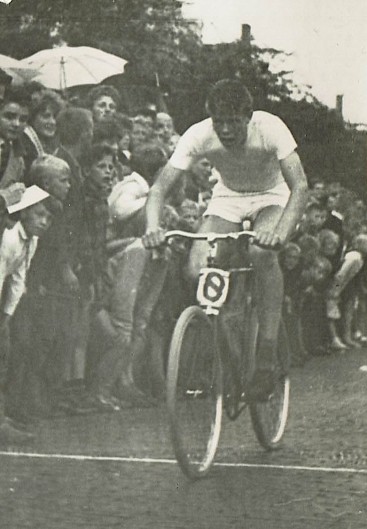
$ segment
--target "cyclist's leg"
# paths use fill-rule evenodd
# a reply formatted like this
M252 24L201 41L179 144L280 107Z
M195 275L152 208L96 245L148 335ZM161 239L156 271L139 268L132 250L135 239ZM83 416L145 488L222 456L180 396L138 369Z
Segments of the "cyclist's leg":
M276 352L279 326L281 316L283 296L283 276L279 265L277 252L259 248L252 244L251 249L252 259L255 267L257 280L257 291L256 295L259 318L259 337L256 361L256 372L260 371L264 373L271 372L274 366L274 356ZM283 209L279 206L272 205L265 208L259 212L254 223L254 230L264 227L274 228L277 224L282 214ZM254 392L264 392L264 398L267 392L271 392L271 387L272 383L271 376L265 376L264 382L255 371Z
M209 249L209 244L205 241L194 241L190 254L189 262L187 268L187 275L192 280L197 280L201 268L206 266L207 262L207 257ZM241 227L240 223L235 223L214 215L210 215L204 218L199 230L200 233L207 233L211 232L220 233L224 233L236 231L239 231ZM219 246L219 251L216 259L219 265L226 262L228 256L227 249L227 245L223 244Z

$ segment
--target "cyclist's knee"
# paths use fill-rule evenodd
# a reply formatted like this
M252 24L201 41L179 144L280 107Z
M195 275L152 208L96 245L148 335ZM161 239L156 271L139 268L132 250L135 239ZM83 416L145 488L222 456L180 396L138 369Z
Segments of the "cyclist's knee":
M185 274L187 278L191 281L195 281L199 278L200 269L204 266L201 261L197 256L190 256L189 260L185 269Z

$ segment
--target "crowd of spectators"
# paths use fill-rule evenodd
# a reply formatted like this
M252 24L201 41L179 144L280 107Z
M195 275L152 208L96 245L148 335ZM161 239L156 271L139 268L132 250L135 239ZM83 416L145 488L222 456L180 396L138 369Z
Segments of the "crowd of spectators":
M176 242L158 259L144 249L140 238L145 230L145 204L150 187L172 153L178 139L171 116L149 105L134 112L123 109L118 92L111 86L97 86L81 104L67 102L58 94L35 83L16 89L8 86L0 103L0 209L1 231L0 260L1 277L0 300L0 441L19 442L33 438L27 425L40 417L119 410L124 407L153 405L161 393L167 347L175 320L194 294L185 282L183 270L189 249L184 242ZM308 356L360 346L367 340L364 333L367 239L367 217L364 202L337 185L317 182L312 187L309 204L293 238L279 254L285 281L284 315L292 343L293 364L302 364ZM196 231L218 175L206 158L196 161L180 185L171 192L163 213L162 227Z

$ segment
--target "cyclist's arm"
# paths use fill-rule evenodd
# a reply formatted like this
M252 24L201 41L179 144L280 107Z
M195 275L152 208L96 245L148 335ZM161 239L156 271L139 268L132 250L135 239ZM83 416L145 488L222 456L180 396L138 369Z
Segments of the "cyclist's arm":
M287 204L275 230L281 244L284 243L294 230L302 215L307 204L308 196L308 189L307 180L297 151L293 151L288 157L280 161L281 170L284 178L290 190L290 196Z
M161 245L165 242L164 231L159 226L164 203L165 199L172 188L185 171L173 167L169 161L160 174L149 192L146 207L146 222L147 226L145 235L142 239L143 243L146 248L153 248Z

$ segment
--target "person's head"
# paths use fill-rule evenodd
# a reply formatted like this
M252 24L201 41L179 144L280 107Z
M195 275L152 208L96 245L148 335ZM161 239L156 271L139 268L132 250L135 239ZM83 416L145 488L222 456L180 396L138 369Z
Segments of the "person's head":
M252 98L246 87L238 80L223 79L215 84L210 91L207 100L207 109L212 119L214 130L223 146L227 149L235 149L243 145L247 139L247 129L253 113L253 105Z
M304 234L298 239L297 244L301 250L301 254L302 262L304 266L309 266L313 261L318 254L320 249L320 243L318 238L308 234Z
M90 166L85 170L87 182L93 189L97 191L105 198L107 198L111 192L116 168L116 156L114 150L107 145L103 144L94 144L90 154Z
M130 150L133 151L138 147L148 142L152 141L152 128L143 120L139 117L133 119L131 132L130 137Z
M49 196L43 200L21 211L19 215L20 221L25 231L29 237L35 236L40 237L47 231L50 226L55 215L62 211L62 205L56 198Z
M169 141L173 134L175 134L174 126L172 118L169 114L162 112L158 112L156 118L156 122L155 129L157 137L165 143L169 142Z
M104 120L96 123L94 128L93 141L94 144L102 144L107 145L117 154L119 149L120 129L116 120L112 117L104 119Z
M190 172L193 176L195 181L199 186L204 188L208 187L209 180L212 174L212 170L213 166L212 165L207 158L203 157L196 160L191 164L190 168Z
M105 119L110 117L116 113L119 109L121 102L120 97L118 91L114 87L105 85L99 85L91 90L88 95L88 105L92 112L94 121L98 122Z
M85 109L72 107L62 110L57 117L57 130L61 144L68 148L77 148L81 153L89 148L90 148L93 136L93 121L91 112Z
M13 88L9 87L5 93L4 99L0 100L0 138L6 141L11 141L18 140L23 132L27 124L29 116L29 99L25 91L20 87Z
M315 285L320 284L326 280L331 275L332 271L332 266L330 262L326 257L320 255L316 256L309 269L309 275L311 283Z
M301 250L299 246L295 243L289 242L284 247L279 254L279 259L283 269L289 271L295 269L299 265L301 258Z
M155 110L151 108L147 107L145 107L138 109L134 114L134 120L137 120L144 124L148 129L151 135L153 133L156 126L156 122L157 114Z
M131 153L130 164L131 169L145 178L150 186L153 183L159 171L164 167L167 162L167 157L165 151L161 146L154 143L148 143L139 146Z
M340 242L340 236L331 230L324 229L319 232L318 237L320 244L320 253L324 256L330 258L335 256L338 250Z
M43 155L32 162L29 174L29 181L43 189L60 201L64 202L70 189L70 168L66 161L63 160L52 155Z
M313 202L307 206L306 211L304 216L304 220L310 233L314 233L318 232L325 223L327 216L327 211L326 207L322 204L318 202Z
M321 200L324 197L325 193L325 184L323 181L315 180L316 181L312 182L311 189L312 196L317 200Z
M178 214L179 212L180 217L189 227L191 231L196 232L199 227L200 217L200 211L199 204L189 199L185 199L181 204L178 209Z
M56 133L56 118L59 112L64 108L65 104L61 97L57 93L52 90L46 90L35 92L34 96L31 98L30 109L29 122L41 140L43 139L48 140L54 138Z
M119 142L118 146L120 151L124 151L129 150L131 137L131 132L133 124L131 119L127 115L120 113L116 113L114 117L115 121L116 121L119 133Z

